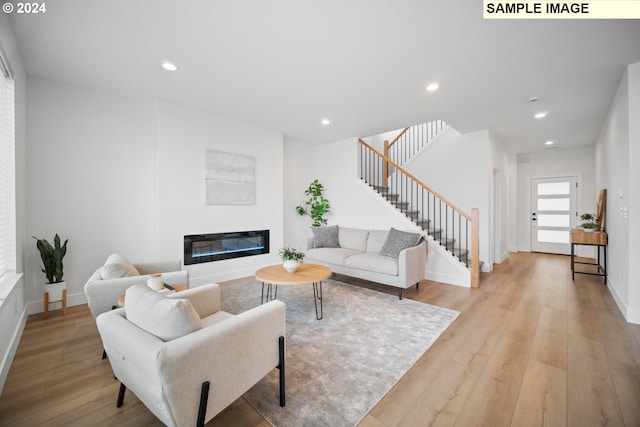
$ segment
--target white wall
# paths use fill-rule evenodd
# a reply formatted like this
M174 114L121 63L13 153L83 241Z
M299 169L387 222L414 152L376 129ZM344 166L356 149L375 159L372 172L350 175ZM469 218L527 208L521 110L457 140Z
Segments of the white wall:
M537 153L521 155L518 156L517 187L517 229L518 251L531 252L531 226L530 222L531 204L531 178L574 176L578 176L577 207L578 213L595 212L597 195L600 189L595 187L594 154L594 147L587 147L578 149L563 150L559 149ZM581 255L586 248L579 247Z
M26 122L27 118L26 103L26 96L27 77L9 21L8 15L3 13L0 17L0 44L12 69L14 78L15 114L15 159L16 209L15 213L16 225L16 258L15 273L19 275L24 272L24 265L23 248L32 241L26 230L26 152L27 148L26 135ZM24 277L19 277L6 281L0 280L0 337L0 393L3 387L24 326L27 318L26 303L24 289Z
M283 183L283 201L284 245L302 250L305 248L304 241L310 233L311 218L307 216L301 218L296 212L296 206L305 204L307 197L304 193L312 181L316 179L315 146L285 139L284 144ZM322 168L327 167L323 164Z
M597 187L608 189L606 216L606 228L608 235L608 287L623 314L628 321L640 324L640 274L632 261L640 257L640 227L632 220L640 211L640 173L637 166L640 162L640 125L635 118L640 117L640 63L629 66L620 83L607 117L598 137L596 153ZM627 218L623 214L624 208L628 213Z
M490 177L489 226L490 250L491 262L499 264L505 260L508 256L509 251L508 247L510 227L510 223L515 222L515 216L510 209L509 200L509 186L510 178L515 172L510 166L509 161L504 143L492 132L489 133L490 143Z
M56 232L69 240L65 269L70 305L85 303L83 287L92 270L100 266L111 252L118 252L135 262L182 258L182 238L183 234L265 229L271 229L271 254L221 261L188 267L194 284L252 275L256 267L275 262L282 242L282 134L229 120L201 111L153 101L118 97L31 77L28 89L29 130L28 141L28 234L51 239ZM204 202L204 157L206 148L256 156L257 202L250 206L207 206ZM33 302L33 311L41 311L43 279L34 243L25 248L27 265L25 281L28 301Z
M635 243L629 245L628 265L627 269L629 278L629 298L626 318L631 322L640 324L640 270L630 261L640 259L640 224L633 220L640 217L640 169L637 165L640 165L640 121L636 118L640 117L640 63L628 66L629 84L629 117L635 118L629 122L629 154L628 158L629 176L628 209L628 215L625 219L629 224L629 241Z
M457 132L454 128L449 128L432 142L428 148L406 164L405 169L410 173L464 211L469 214L472 208L478 208L480 217L480 260L484 262L483 271L491 271L493 262L490 235L491 210L490 206L492 173L491 142L489 131L485 130L464 134ZM496 158L501 156L496 153Z
M223 118L204 112L168 104L159 103L157 117L157 141L156 146L157 166L155 182L158 196L157 213L157 235L159 239L157 259L181 259L183 255L183 235L269 229L271 254L239 258L187 266L192 283L197 284L221 281L253 275L257 267L278 262L277 251L282 246L283 232L283 141L280 133ZM204 183L205 149L211 149L256 157L256 205L206 205Z

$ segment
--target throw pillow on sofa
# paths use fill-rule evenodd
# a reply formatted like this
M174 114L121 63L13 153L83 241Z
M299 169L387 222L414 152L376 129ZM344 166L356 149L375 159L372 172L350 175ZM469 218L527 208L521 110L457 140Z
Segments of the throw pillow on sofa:
M334 226L312 227L311 228L314 237L313 240L313 248L339 248L338 225L332 225Z
M422 235L418 233L401 231L391 227L386 239L379 253L381 255L398 258L401 251L417 245L422 238Z
M121 278L123 277L136 276L140 275L134 265L125 258L118 254L112 254L107 259L100 272L101 278L104 280Z

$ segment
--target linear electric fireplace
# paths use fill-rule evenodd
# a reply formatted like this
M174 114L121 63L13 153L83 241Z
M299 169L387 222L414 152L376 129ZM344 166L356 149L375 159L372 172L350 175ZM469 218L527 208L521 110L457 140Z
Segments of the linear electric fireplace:
M269 253L269 230L259 230L257 231L250 231L204 234L184 236L184 264L187 265L255 255Z

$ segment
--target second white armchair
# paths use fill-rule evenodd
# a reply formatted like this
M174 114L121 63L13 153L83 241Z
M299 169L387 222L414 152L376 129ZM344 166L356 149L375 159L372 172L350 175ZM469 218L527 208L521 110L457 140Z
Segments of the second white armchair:
M131 286L137 284L145 284L150 274L161 273L165 283L189 286L189 271L181 271L181 264L180 260L149 263L143 263L133 264L119 254L111 254L103 266L95 270L84 286L89 308L94 318L104 312L109 311L117 306L118 298Z

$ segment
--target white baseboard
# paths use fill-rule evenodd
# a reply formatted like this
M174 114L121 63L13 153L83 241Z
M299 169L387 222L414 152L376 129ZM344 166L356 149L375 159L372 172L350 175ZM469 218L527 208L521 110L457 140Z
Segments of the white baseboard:
M628 308L622 297L619 294L617 289L618 287L616 282L612 280L609 275L607 278L607 288L612 296L623 316L627 322L636 324L640 324L640 310L636 309L632 309Z
M79 292L81 293L69 294L67 296L67 307L77 306L78 305L87 304L87 300L84 292ZM30 315L44 312L44 299L40 299L42 300L30 301L27 306L29 316ZM56 302L49 305L49 311L62 309L62 302Z

